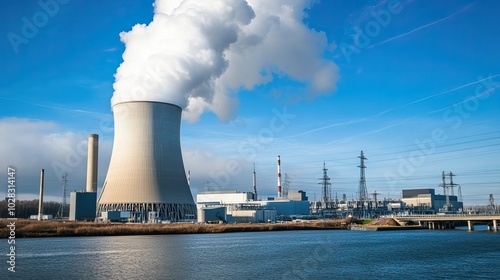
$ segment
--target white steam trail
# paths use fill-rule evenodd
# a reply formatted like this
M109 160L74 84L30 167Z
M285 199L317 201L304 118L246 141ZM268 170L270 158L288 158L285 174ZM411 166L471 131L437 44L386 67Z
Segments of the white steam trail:
M307 85L309 94L313 96L334 91L337 78L337 66L331 61L325 58L325 52L328 47L328 41L324 33L309 29L304 23L305 11L311 4L312 0L212 0L208 1L192 0L155 0L153 21L147 25L138 23L128 32L122 32L120 36L126 47L122 62L115 75L114 92L112 103L137 100L166 102L178 105L184 109L183 117L189 121L196 121L202 113L208 110L217 114L221 120L227 121L231 119L238 104L235 94L243 88L248 89L273 81L273 75L284 76Z

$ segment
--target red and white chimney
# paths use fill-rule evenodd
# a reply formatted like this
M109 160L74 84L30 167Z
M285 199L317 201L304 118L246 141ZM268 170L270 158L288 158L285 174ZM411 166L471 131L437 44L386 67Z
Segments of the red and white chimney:
M280 155L278 155L277 160L278 165L277 166L278 183L278 198L282 197L281 179L281 174L280 159Z

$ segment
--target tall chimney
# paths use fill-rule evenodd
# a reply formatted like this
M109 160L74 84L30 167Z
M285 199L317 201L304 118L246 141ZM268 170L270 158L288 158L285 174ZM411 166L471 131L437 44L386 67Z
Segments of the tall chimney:
M88 152L87 169L86 192L97 192L97 185L98 163L98 148L99 136L96 134L88 134Z
M282 196L281 181L281 175L280 160L280 156L278 155L277 161L278 163L278 167L277 165L278 171L278 198Z
M255 168L255 164L254 162L253 178L253 186L254 200L256 201L258 200L257 195L256 180L256 173Z
M38 221L40 221L42 220L43 210L43 198L44 180L44 169L41 169L40 180L40 190L39 199L38 216Z

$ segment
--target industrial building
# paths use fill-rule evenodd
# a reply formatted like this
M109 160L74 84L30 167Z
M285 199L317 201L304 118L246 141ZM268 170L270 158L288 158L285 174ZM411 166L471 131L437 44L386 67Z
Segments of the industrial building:
M203 216L205 209L223 206L226 210L226 220L229 222L275 222L277 218L295 216L310 215L309 202L305 192L301 191L289 191L287 198L273 198L266 200L254 200L254 193L249 192L227 191L212 191L200 193L197 196L198 222L207 222Z
M69 220L75 221L84 220L94 220L96 212L96 204L97 192L70 192L70 203Z
M198 209L198 217L197 221L200 223L225 223L227 222L227 218L226 207L220 206L215 206L213 207L205 207Z
M129 212L131 220L135 222L146 222L152 218L160 221L167 220L171 221L190 220L196 218L196 207L187 180L181 152L180 139L180 126L182 109L178 106L169 103L142 101L119 102L113 106L115 133L112 153L108 171L98 202L98 212L117 211Z
M242 209L237 210L233 210L229 218L229 222L238 223L271 223L276 222L277 216L276 218L277 210L257 209L248 209L246 210Z
M443 209L448 209L445 211L457 212L461 212L463 209L463 202L459 201L457 196L453 195L448 195L449 203L449 207L445 207L447 204L447 195L436 195L434 189L407 189L402 191L402 201L409 207L425 212L433 213L444 212Z

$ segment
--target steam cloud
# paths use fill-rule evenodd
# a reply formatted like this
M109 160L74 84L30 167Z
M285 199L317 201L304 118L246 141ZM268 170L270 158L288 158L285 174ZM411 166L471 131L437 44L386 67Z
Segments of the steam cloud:
M243 88L249 89L273 81L273 75L285 76L308 85L308 94L313 96L334 90L337 77L337 65L323 57L329 43L324 33L311 30L304 23L305 11L313 0L213 0L209 1L189 0L155 0L153 21L147 25L138 23L128 32L122 32L120 36L126 47L122 63L115 74L114 93L111 104L126 101L158 101L176 104L183 108L183 117L190 122L196 121L203 112L210 110L217 114L220 119L226 121L231 119L238 104L236 93Z

